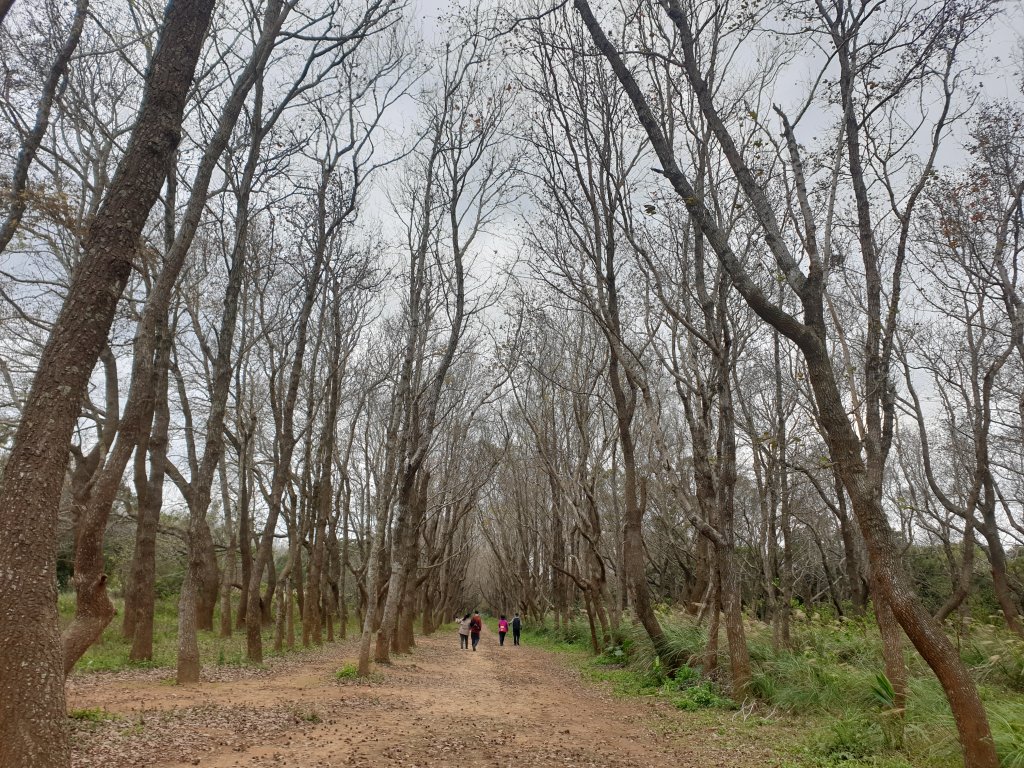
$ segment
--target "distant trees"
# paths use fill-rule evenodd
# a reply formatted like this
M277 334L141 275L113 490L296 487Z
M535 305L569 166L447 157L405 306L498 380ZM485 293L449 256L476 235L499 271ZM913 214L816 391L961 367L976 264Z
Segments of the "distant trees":
M405 176L393 199L404 230L405 263L401 352L396 357L392 392L383 444L383 469L377 478L376 519L366 580L370 598L363 624L359 663L360 676L369 673L370 635L376 633L375 661L387 662L403 605L411 620L416 566L421 557L420 536L426 519L430 474L424 463L445 413L443 400L472 318L480 313L486 297L471 296L468 289L474 243L496 219L511 197L515 166L515 151L502 147L513 91L488 71L494 47L477 34L472 16L465 30L453 29L463 42L444 46L435 85L426 96L429 105L421 145L411 156ZM384 564L391 571L383 601L373 597L384 583Z

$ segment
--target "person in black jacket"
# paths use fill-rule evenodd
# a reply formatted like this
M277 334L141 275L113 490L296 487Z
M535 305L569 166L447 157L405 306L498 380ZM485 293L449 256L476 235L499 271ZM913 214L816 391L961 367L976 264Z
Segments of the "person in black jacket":
M513 636L514 646L520 646L520 639L522 623L519 614L516 613L511 623L512 632Z

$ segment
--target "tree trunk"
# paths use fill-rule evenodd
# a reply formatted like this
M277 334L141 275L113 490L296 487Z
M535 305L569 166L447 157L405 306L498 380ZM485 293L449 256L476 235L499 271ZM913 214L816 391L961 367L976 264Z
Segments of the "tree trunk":
M726 628L729 646L733 696L742 701L746 696L751 682L751 668L743 621L740 577L736 567L734 547L736 464L735 418L730 371L732 354L731 331L725 314L728 305L729 285L723 278L719 285L719 296L716 308L718 316L719 347L717 351L719 420L718 429L718 454L719 458L718 489L719 530L722 537L722 545L718 550L726 619ZM784 516L788 514L787 508L783 510Z
M877 623L881 637L885 673L894 690L894 712L890 715L897 720L892 727L896 734L896 744L902 743L902 727L908 692L908 674L902 648L902 631L891 609L878 589L877 581L875 581L874 605Z
M613 352L609 365L609 375L614 397L619 441L621 450L624 481L623 567L626 586L637 617L647 633L660 659L671 670L675 667L663 631L654 612L646 575L646 557L642 529L644 510L640 503L633 438L631 430L632 409L619 376L619 364ZM635 406L635 393L631 393L632 401Z
M62 636L64 676L68 675L81 655L98 639L113 617L114 607L107 594L106 585L107 577L104 571L103 545L106 519L89 514L88 503L92 477L85 481L84 475L88 470L80 465L73 477L73 506L75 523L74 572L73 581L76 593L76 607L74 619Z
M378 498L378 507L375 527L371 534L372 540L368 555L366 575L366 604L362 627L358 665L358 677L367 677L370 673L370 649L372 637L378 621L378 593L381 568L381 553L385 546L385 540L388 518L387 501Z
M285 578L278 588L276 604L276 620L273 649L275 653L281 653L283 648L290 598L290 586L289 579ZM293 646L293 641L289 646Z
M996 768L998 763L985 710L969 672L950 640L926 612L910 587L877 489L871 487L860 453L860 443L847 418L845 407L832 378L831 364L824 350L805 349L804 353L830 450L850 499L866 545L873 575L882 598L888 602L893 614L915 647L939 679L954 715L964 753L965 765L971 768Z
M708 597L705 603L710 613L707 644L704 651L703 663L705 674L713 678L717 675L718 662L721 606L721 591L718 585L720 580L716 571L712 576L708 588Z
M847 513L846 494L838 471L834 471L837 500L836 507L844 549L845 567L855 613L863 616L867 606L867 591L857 544L857 533Z
M156 539L163 498L164 482L164 463L166 456L170 418L167 396L168 392L168 366L171 338L165 323L158 325L157 354L154 369L157 379L154 389L154 416L150 434L140 436L136 450L134 473L138 510L135 547L130 568L129 591L125 601L122 635L133 642L129 657L131 661L151 660L155 603ZM147 472L147 459L150 468Z
M409 498L406 492L399 500L396 525L392 549L392 569L388 583L384 605L380 615L380 624L376 631L376 639L374 659L376 663L390 663L390 643L396 626L403 593L407 585L406 552L406 541L410 524Z
M178 646L176 680L178 684L196 683L200 681L201 665L198 646L196 621L198 613L198 601L204 564L202 554L202 545L197 539L201 534L197 528L198 520L194 516L189 526L188 545L188 560L185 577L182 584L178 609Z
M152 660L155 610L156 540L164 492L164 463L166 456L170 418L167 396L168 392L168 357L171 344L170 335L165 332L159 345L158 377L153 428L148 441L150 472L146 477L145 456L137 456L136 485L146 487L145 494L139 494L140 504L136 535L136 546L133 558L131 583L135 596L132 602L134 610L132 645L128 658L133 661Z
M347 627L349 619L347 595L347 579L349 568L349 535L351 496L348 478L343 474L344 489L343 498L341 534L343 538L341 545L341 560L339 568L339 596L338 601L339 616L338 620L339 626L339 637L343 640L347 638Z
M200 549L201 569L199 588L196 599L196 607L197 611L196 626L200 630L213 632L214 627L213 617L220 591L220 575L211 532L204 513L198 527L198 541Z
M305 597L303 609L304 638L308 638L313 644L320 645L323 641L322 629L323 623L321 608L323 598L322 585L324 574L327 517L330 513L330 507L332 496L329 474L331 470L328 462L326 470L327 477L322 477L318 495L310 511L315 517L311 533L312 540L308 573L308 592Z
M1007 577L1006 556L995 515L995 502L991 479L986 484L985 499L981 507L984 525L981 530L988 546L988 556L991 568L994 592L1009 629L1024 639L1024 624L1021 620L1019 611Z
M949 615L962 606L970 592L974 561L974 552L976 545L974 535L973 516L968 516L964 522L964 527L962 547L963 551L962 562L956 577L956 585L953 592L936 614L935 619L937 623L942 624Z
M225 639L232 636L232 604L231 597L236 575L236 558L237 542L231 506L231 501L228 485L226 462L222 455L220 466L220 481L226 533L228 540L227 549L224 556L224 565L223 578L220 587L221 591L220 606L220 636Z
M240 629L246 626L246 616L252 567L252 539L250 511L250 489L252 485L250 455L251 433L247 431L242 434L241 447L239 453L239 491L238 510L239 520L238 537L241 566L241 586L237 616L237 627Z
M410 653L415 646L414 628L416 612L417 589L415 585L415 578L409 577L404 596L398 624L396 630L394 644L395 653Z
M0 575L0 617L0 765L68 766L70 757L62 671L64 666L56 605L56 548L57 514L72 432L89 379L106 341L115 311L128 279L143 226L161 188L169 156L179 141L183 110L214 4L213 0L180 0L168 5L152 63L147 71L143 101L125 152L104 199L83 240L83 257L74 271L65 301L51 331L23 410L0 488Z
M292 579L290 575L286 580L284 598L284 604L286 612L287 638L287 648L290 650L294 649L296 637L295 626L295 614L294 610L296 601L293 597Z
M392 638L400 636L397 632L399 613L403 606L415 598L414 592L416 583L415 572L419 557L420 528L426 513L427 491L430 481L430 473L424 469L406 478L399 493L397 522L393 550L393 569L388 589L388 595L377 637L377 652L375 660L379 663L388 661L388 646ZM410 628L407 646L398 652L407 652L413 645ZM407 613L411 620L414 612L410 607Z

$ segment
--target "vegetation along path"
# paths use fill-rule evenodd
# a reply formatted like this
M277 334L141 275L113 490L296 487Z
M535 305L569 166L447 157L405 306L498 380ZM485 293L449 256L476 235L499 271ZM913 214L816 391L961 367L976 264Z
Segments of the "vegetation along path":
M647 700L614 698L603 686L583 680L560 655L530 646L499 646L495 633L485 631L479 651L460 651L453 632L418 639L416 651L383 668L367 683L345 677L344 671L354 658L355 642L326 645L322 650L274 659L266 668L218 668L199 686L173 686L165 682L166 671L147 670L75 676L69 684L69 703L75 722L73 766L273 766L562 766L628 768L647 766L764 766L780 762L758 739L729 739L716 724ZM741 712L720 715L741 720Z

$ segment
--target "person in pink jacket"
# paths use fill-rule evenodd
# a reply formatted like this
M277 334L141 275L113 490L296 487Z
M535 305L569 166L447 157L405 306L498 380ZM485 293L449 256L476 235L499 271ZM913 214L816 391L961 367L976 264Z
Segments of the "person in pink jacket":
M498 623L499 637L499 644L503 647L506 635L509 629L509 625L505 615L501 615Z

